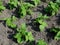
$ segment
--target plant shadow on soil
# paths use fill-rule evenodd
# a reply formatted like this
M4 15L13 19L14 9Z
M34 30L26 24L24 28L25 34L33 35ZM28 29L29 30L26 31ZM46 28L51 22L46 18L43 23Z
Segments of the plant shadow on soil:
M56 17L58 17L57 21L57 25L60 25L60 14L58 14L58 16Z
M39 24L38 23L34 23L35 19L32 19L30 23L26 24L31 26L31 29L35 30L33 31L38 31L39 32L40 31L39 26Z
M11 10L10 9L9 4L5 3L6 10L7 9Z
M35 12L39 12L43 14L42 15L52 16L51 15L50 13L47 13L46 14L45 9L44 5L40 5L38 6L37 7L37 11ZM55 15L56 15L56 14L55 13Z
M45 14L44 10L44 6L43 5L39 5L38 7L37 5L37 11L42 12L40 13Z
M18 18L20 18L21 17L19 13L18 14L19 9L19 5L18 7L14 7L15 8L12 8L16 10L12 11L13 15L17 17ZM8 9L11 10L13 9L10 9L9 4L7 4L4 6ZM12 6L13 7L13 4Z
M42 2L53 1L53 2L57 0L41 0Z
M11 31L8 30L7 33L10 34L6 37L9 39L10 39L16 43L17 43L17 40L13 37L16 33L17 32L16 29L9 28L13 30Z
M7 28L11 29L13 30L9 30L7 31L8 35L7 38L12 40L13 41L17 43L16 39L13 37L17 31L16 30L17 27L14 29L10 27ZM3 25L6 27L8 27L6 25L6 21L3 21ZM1 21L2 23L2 20L0 20Z
M46 0L41 0L42 2L46 2Z
M2 20L0 20L5 27L6 27L6 21Z
M51 32L50 33L51 27L50 29L46 29L45 33L46 31L47 33L46 37L47 35L47 41L50 42L53 40L54 40L54 38L56 34L57 33Z
M29 3L34 5L34 2L31 0L25 0L25 2Z
M26 42L26 44L24 45L36 45L36 42L34 41L29 41L31 42Z
M19 11L20 6L16 7L18 8L14 8L16 9L12 12L14 16L18 17L16 18L21 18L21 16L18 11Z
M11 6L12 9L10 9L10 6L9 6L10 4L9 3L7 4L5 3L5 7L6 7L6 9L12 10L14 8L17 8L12 5ZM13 8L12 7L13 7Z

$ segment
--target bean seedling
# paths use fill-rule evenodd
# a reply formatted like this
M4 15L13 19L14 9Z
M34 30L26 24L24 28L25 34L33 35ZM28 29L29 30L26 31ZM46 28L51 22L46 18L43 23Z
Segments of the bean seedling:
M25 41L33 41L34 40L33 36L31 32L27 32L25 23L22 23L20 28L16 30L18 31L17 32L14 36L14 38L16 38L18 43L20 43L20 44L24 42Z
M7 18L6 20L6 24L7 26L12 28L16 28L17 26L18 25L14 24L14 22L16 19L16 17L14 16L10 17L12 18Z
M21 4L19 8L18 15L19 13L19 17L24 17L28 14L32 14L32 10L29 8L34 7L32 4L23 2L21 0L21 3L19 4Z
M52 15L52 16L56 15L59 9L59 7L57 3L53 3L51 0L51 3L50 1L48 5L44 10L48 15Z
M40 24L39 27L40 31L43 31L47 25L47 23L43 20L48 19L48 16L44 15L44 17L41 13L38 18L37 17L35 22Z

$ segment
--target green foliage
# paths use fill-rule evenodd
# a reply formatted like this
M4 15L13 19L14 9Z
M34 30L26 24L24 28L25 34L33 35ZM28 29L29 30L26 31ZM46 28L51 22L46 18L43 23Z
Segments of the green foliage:
M41 25L39 27L40 31L43 31L47 25L47 23L43 21L40 22ZM41 22L42 22L42 23L41 24Z
M18 3L18 0L9 0L9 4L8 2L9 6L9 8L12 9L16 7L17 7Z
M55 38L56 40L60 40L60 31L56 34Z
M14 22L16 19L15 15L14 17L13 15L12 18L7 18L6 20L6 24L7 26L12 28L16 28L16 24L14 24Z
M38 18L37 17L35 22L40 24L39 27L40 31L43 31L47 25L47 22L46 24L45 19L48 19L49 17L45 15L43 16L41 13Z
M40 2L40 0L31 0L34 2L35 6L37 6Z
M21 24L21 26L18 30L17 28L17 32L14 36L14 38L16 38L18 43L20 43L20 44L24 42L25 41L33 41L34 40L33 36L31 32L27 32L26 28L26 24L25 23Z
M52 0L45 9L44 9L47 14L54 16L56 13L57 15L57 13L59 9L59 7L57 3L53 3Z
M6 8L4 7L2 1L0 0L0 12Z
M60 29L58 28L52 27L50 31L51 32L52 32L56 33L60 31Z
M28 14L32 14L32 10L29 8L34 7L33 5L29 3L22 2L19 4L21 4L19 8L18 15L19 13L20 17L24 17Z
M47 44L44 40L40 39L39 41L38 39L37 45L47 45Z
M60 28L56 28L55 27L51 28L50 32L53 32L57 34L55 36L54 39L59 40L60 40Z
M56 0L56 2L60 7L60 0Z

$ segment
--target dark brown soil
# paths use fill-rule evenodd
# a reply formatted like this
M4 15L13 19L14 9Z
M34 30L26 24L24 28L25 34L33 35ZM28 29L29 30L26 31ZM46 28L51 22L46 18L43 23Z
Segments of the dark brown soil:
M55 26L55 27L59 27L60 25L60 15L59 17L60 13L57 14L57 16L50 17L50 19L46 21L48 25L48 26L45 30L44 32L40 32L39 29L38 29L35 27L34 26L32 23L35 18L37 18L39 13L44 13L43 10L43 8L47 6L47 3L45 2L41 2L41 4L37 7L33 9L34 13L33 15L28 15L24 18L18 19L16 23L19 27L21 23L22 24L24 22L26 22L27 26L27 30L32 32L33 36L34 36L35 40L36 41L40 39L44 39L47 43L49 45L60 45L60 41L54 40L53 38L54 34L47 31L52 27ZM16 42L12 37L12 36L14 32L15 31L7 27L4 23L4 21L1 21L0 24L0 45L29 45L30 42L25 43L21 44L16 43ZM0 15L0 19L3 18L7 18L12 16L10 15L15 15L13 12L16 10L14 9L12 10L6 9L3 11L2 12ZM6 5L8 1L9 0L3 0L5 7ZM35 42L31 42L34 44L32 45L36 45ZM60 11L59 10L59 12L60 12Z

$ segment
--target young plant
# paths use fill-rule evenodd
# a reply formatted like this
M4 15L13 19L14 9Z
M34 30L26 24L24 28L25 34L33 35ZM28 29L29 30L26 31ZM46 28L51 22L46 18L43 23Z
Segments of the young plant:
M19 4L21 4L19 8L18 14L21 15L18 17L24 17L28 14L32 14L32 10L29 8L34 7L32 4L23 2L21 0L21 3Z
M59 7L57 3L53 3L51 0L51 3L50 1L48 5L44 10L48 15L52 15L52 16L56 15L59 9Z
M35 6L37 6L40 2L40 0L31 0L33 1Z
M0 0L0 12L6 8L4 7L2 1Z
M41 13L38 18L37 17L35 22L39 24L39 27L40 31L43 31L47 25L47 22L46 24L45 19L48 19L48 16L44 15L44 17Z
M17 7L18 3L18 0L9 0L9 3L8 4L10 9L12 9L16 7Z
M37 45L47 45L47 44L44 40L40 39L39 41L38 39Z
M7 26L12 28L16 28L17 26L18 25L14 24L14 22L16 19L16 17L14 16L10 17L12 18L7 18L6 20L6 24Z
M31 32L27 32L26 28L26 24L25 23L21 24L21 26L18 30L17 28L17 32L14 36L14 38L16 38L18 43L20 43L20 44L24 42L25 41L33 41L34 40L33 36Z
M56 28L55 27L51 28L50 32L52 32L56 33L56 36L55 34L54 39L59 40L60 40L60 28Z

